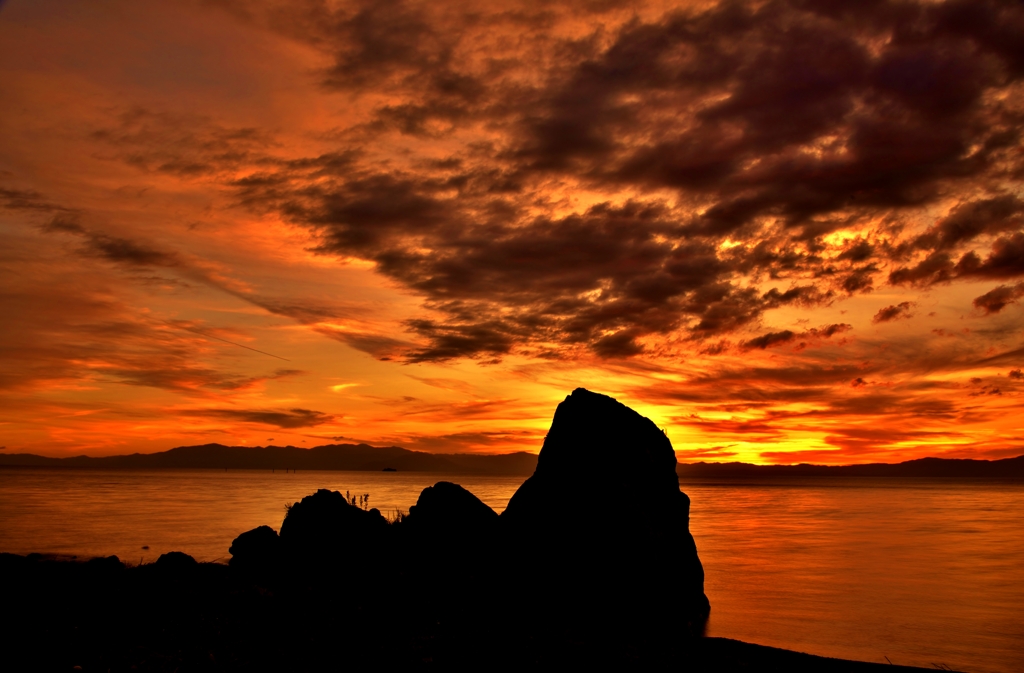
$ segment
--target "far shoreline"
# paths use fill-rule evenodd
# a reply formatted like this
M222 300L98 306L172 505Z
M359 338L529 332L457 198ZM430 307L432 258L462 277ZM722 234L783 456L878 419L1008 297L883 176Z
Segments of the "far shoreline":
M288 474L300 472L345 472L378 473L391 476L411 474L514 478L526 479L536 467L536 454L467 454L468 459L453 458L460 454L424 454L438 459L433 462L406 464L379 466L380 460L372 462L294 460L307 464L291 465L253 464L236 450L231 460L218 463L173 455L177 448L166 452L102 457L81 456L54 458L29 454L0 454L0 468L88 469L133 471L198 470L210 472L264 472ZM994 461L971 459L925 458L897 463L873 463L835 466L818 464L764 465L737 462L721 463L707 462L677 463L676 474L680 480L709 479L733 479L740 483L752 480L860 478L896 479L938 479L964 481L1024 481L1024 455ZM206 447L180 447L194 449Z

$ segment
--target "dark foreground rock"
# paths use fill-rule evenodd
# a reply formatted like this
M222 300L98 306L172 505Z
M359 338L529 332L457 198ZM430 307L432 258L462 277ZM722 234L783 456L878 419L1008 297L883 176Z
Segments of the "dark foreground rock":
M229 563L232 567L244 572L260 574L272 574L280 571L283 551L281 540L277 532L269 526L263 525L241 534L233 540L228 550L231 557Z
M421 493L416 504L411 507L408 515L402 522L402 527L414 532L421 537L440 538L465 544L472 544L493 534L498 525L498 514L474 495L459 485L448 482L438 482L434 486L425 488Z
M154 564L156 568L166 572L175 572L192 571L198 564L195 558L183 552L177 551L171 551L160 556Z
M541 450L536 471L514 495L501 517L508 539L508 554L520 558L523 567L531 568L530 586L538 588L530 599L542 603L560 595L567 606L578 605L583 613L603 622L628 613L633 624L645 630L655 626L699 633L709 614L709 604L703 590L704 574L689 528L689 498L679 489L675 454L666 435L651 421L612 398L578 388L559 405Z
M611 635L568 628L561 632L536 630L515 636L489 627L490 638L468 637L463 621L451 618L460 608L442 594L426 604L413 589L419 575L399 569L386 578L371 570L346 577L348 584L323 585L308 578L274 589L229 566L206 563L171 570L150 565L128 567L114 562L88 563L0 554L0 573L5 624L0 652L0 670L7 671L134 671L258 671L293 672L342 670L495 671L569 669L669 669L687 671L886 673L927 670L829 659L716 638L680 641L669 647L651 646L653 637L640 633ZM535 616L521 612L518 616L526 621Z
M181 552L164 553L155 564L127 568L115 556L82 563L0 554L1 598L8 624L0 654L0 670L69 671L314 671L345 669L459 671L577 668L679 669L686 671L882 671L877 666L817 657L700 636L709 608L703 592L703 572L688 526L689 500L679 489L672 446L654 423L608 397L578 389L558 407L534 475L521 486L501 516L459 485L442 481L424 490L408 516L390 524L377 510L363 510L337 491L320 490L291 506L278 533L266 525L241 534L231 544L230 565L201 563Z
M332 560L340 562L346 559L353 549L372 547L387 533L388 523L377 509L367 511L351 505L340 492L321 489L290 507L281 526L280 537L287 548L308 558Z

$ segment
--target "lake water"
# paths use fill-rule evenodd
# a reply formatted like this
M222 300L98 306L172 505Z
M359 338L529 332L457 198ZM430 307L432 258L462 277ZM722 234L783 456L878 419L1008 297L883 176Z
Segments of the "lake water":
M928 667L940 665L974 673L1016 673L1024 670L1024 484L1011 482L833 478L792 480L687 480L681 485L691 498L691 527L706 574L706 591L713 607L708 634L836 657ZM0 468L0 551L57 553L83 557L114 554L129 562L151 561L165 551L182 550L203 561L227 560L229 544L238 533L265 523L279 529L287 505L320 488L370 494L370 504L386 513L409 509L421 489L444 478L461 484L500 512L523 479L501 477L448 477L421 473L212 471L206 470L151 471Z

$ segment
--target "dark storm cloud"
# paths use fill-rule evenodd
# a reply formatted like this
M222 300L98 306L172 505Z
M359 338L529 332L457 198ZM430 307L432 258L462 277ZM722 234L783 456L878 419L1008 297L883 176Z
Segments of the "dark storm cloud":
M790 330L785 331L765 334L759 337L746 341L741 344L741 348L745 350L758 349L764 350L771 347L788 343L794 341L797 337L796 333Z
M889 282L894 285L910 284L924 286L950 282L956 277L955 270L955 263L948 252L935 252L930 255L912 267L902 267L893 271L889 275Z
M413 320L408 323L412 330L428 339L431 346L425 349L414 351L408 355L410 361L415 362L446 360L475 355L502 355L508 353L511 348L513 341L510 335L506 333L504 326L499 323L488 324L484 323L451 326L439 325L429 320Z
M342 189L316 195L315 200L281 205L322 232L319 252L358 255L375 260L380 271L428 297L429 306L450 316L443 325L431 320L409 320L410 329L428 339L432 346L409 354L413 361L507 354L516 341L528 342L531 335L571 343L588 343L604 358L638 353L634 339L652 333L667 333L692 320L695 329L710 335L754 320L766 308L804 300L811 290L771 291L763 296L718 279L731 271L710 245L681 240L665 206L659 204L629 203L622 206L598 205L581 214L555 219L541 217L511 227L482 212L483 222L459 212L460 204L436 194L444 185L412 181L396 175L376 175L351 182ZM496 311L495 303L512 311Z
M1018 135L1024 112L1017 90L1024 73L1018 28L1024 25L1024 8L1014 2L875 2L841 6L825 2L727 3L641 19L611 3L601 8L607 29L586 30L581 6L483 8L470 4L408 1L242 5L223 0L215 4L315 47L331 62L319 75L326 90L367 102L369 117L339 132L337 153L305 158L278 158L273 140L255 131L132 111L96 138L112 143L121 158L149 170L223 178L243 206L309 228L319 237L318 253L371 260L381 274L419 295L430 314L406 321L414 346L369 340L363 350L416 362L474 357L491 361L509 353L570 356L578 350L615 360L650 351L652 342L677 332L704 341L757 328L765 312L788 304L808 308L888 283L925 286L973 278L1010 279L1024 274L1023 203L999 184L1024 173ZM443 140L446 156L381 156L403 133ZM606 195L569 208L549 194L581 190ZM750 349L794 340L798 335L778 332L741 340ZM146 252L97 241L96 253L131 260ZM902 225L927 209L946 211L927 230ZM860 228L856 239L830 244L824 236L843 228Z
M972 241L980 235L1020 229L1024 221L1024 202L1014 196L1005 195L997 197L969 202L955 207L948 216L913 241L915 247L934 250L947 250L954 249L962 243Z
M87 229L72 219L59 216L46 225L45 230L52 232L71 234L81 237L84 243L81 252L87 256L94 257L118 264L131 267L180 267L184 265L174 253L159 250L137 241Z
M937 251L932 253L915 266L897 269L890 274L890 282L897 285L907 283L925 286L951 282L956 279L983 278L1008 279L1024 275L1024 232L1017 231L1009 236L1003 236L994 240L990 250L984 259L974 250L966 251L955 263L952 256L944 251Z
M991 251L983 261L973 250L965 255L959 260L956 268L958 275L967 277L1008 278L1024 275L1024 233L1016 232L1012 236L999 238L993 244Z
M970 143L988 139L992 132L974 126L984 91L1019 76L1016 70L1007 70L1003 50L985 51L978 42L992 36L986 33L950 35L942 15L929 5L904 5L898 14L887 2L864 7L843 21L785 3L768 3L757 9L727 3L704 14L672 14L658 23L628 26L607 51L582 66L552 94L547 116L533 124L528 147L541 167L563 167L578 162L609 180L671 187L718 196L693 227L693 232L715 236L735 231L762 215L779 218L791 225L806 224L810 218L850 207L900 207L928 202L943 180L981 171L990 158L987 149L969 155ZM656 119L650 106L620 102L628 95L647 97L659 113L658 97L670 97L674 106L700 103L725 93L729 96L694 112L687 123ZM890 42L875 56L864 40L888 37ZM818 157L798 150L810 142L824 143ZM1008 4L1000 10L1019 19L1020 9ZM636 134L653 139L637 145Z
M951 256L946 252L934 252L915 266L900 268L892 272L889 279L895 286L906 283L925 286L951 282L958 279L1009 279L1024 276L1024 233L1017 232L1012 235L995 239L984 260L974 249L965 253L954 262Z
M346 344L357 350L364 352L380 360L389 360L401 353L406 352L416 346L407 340L398 339L378 334L362 334L324 329L317 329L323 334L331 338Z
M254 128L227 128L219 126L202 116L183 116L136 107L121 113L113 125L93 131L92 137L113 148L119 158L143 170L170 174L185 178L196 178L266 161L266 151L273 143L264 132Z
M369 80L385 79L395 74L436 73L444 70L454 37L440 32L430 22L423 7L403 0L382 0L360 4L350 16L334 15L331 40L335 48L335 65L326 73L326 83L331 86L344 87L365 85Z
M1024 297L1024 283L1019 283L1012 286L1002 285L978 297L973 300L973 305L977 308L983 311L987 315L997 313L1011 303L1015 303L1022 297Z
M904 319L912 317L911 310L915 305L911 302L902 302L896 305L890 305L879 310L872 319L872 323L890 322L896 320Z
M838 255L836 259L840 261L862 262L871 259L874 253L874 247L869 241L859 238L847 243L842 253Z
M48 211L63 210L64 209L51 203L41 194L33 190L23 190L0 187L0 207L11 210L44 211Z
M817 328L813 328L804 332L797 333L790 330L768 333L740 343L740 350L751 350L758 349L763 350L777 346L798 342L805 348L809 340L829 339L834 335L853 329L850 324L832 324Z
M335 417L318 411L297 408L288 410L248 410L226 409L203 409L178 411L180 415L224 420L235 422L253 423L274 426L284 429L292 429L318 426L333 420Z
M851 324L841 323L824 326L820 328L813 328L804 336L827 338L829 338L836 334L839 334L851 330L852 328Z
M177 258L172 254L146 247L128 239L109 236L101 234L89 234L88 239L88 250L91 255L119 264L139 266L180 266Z

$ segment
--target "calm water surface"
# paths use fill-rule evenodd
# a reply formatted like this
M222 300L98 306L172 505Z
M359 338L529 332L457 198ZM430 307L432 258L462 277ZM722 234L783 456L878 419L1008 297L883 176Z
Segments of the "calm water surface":
M691 527L706 573L706 591L713 606L709 634L843 658L933 667L937 664L975 673L1016 673L1024 670L1024 483L834 478L819 480L686 480L682 486L692 499ZM422 473L210 471L118 471L0 468L0 551L68 554L83 557L114 554L129 562L151 561L166 551L183 550L202 560L226 560L231 540L239 533L265 523L279 529L285 506L320 488L370 494L370 504L387 513L412 505L421 489L443 479L458 482L500 512L522 480L502 477L455 477Z
M822 480L743 482L691 480L682 485L691 498L691 527L706 574L706 590L712 605L709 634L837 657L929 667L942 663L960 671L1015 673L1024 672L1024 484L920 479L831 479Z

